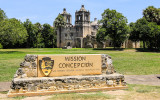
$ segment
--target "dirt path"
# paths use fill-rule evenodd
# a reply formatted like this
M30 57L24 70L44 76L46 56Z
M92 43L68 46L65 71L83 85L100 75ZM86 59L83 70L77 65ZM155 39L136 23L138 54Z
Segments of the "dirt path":
M0 91L8 91L10 88L11 82L0 82Z
M156 86L160 86L160 74L158 75L125 75L125 81L129 84L136 84L149 85Z

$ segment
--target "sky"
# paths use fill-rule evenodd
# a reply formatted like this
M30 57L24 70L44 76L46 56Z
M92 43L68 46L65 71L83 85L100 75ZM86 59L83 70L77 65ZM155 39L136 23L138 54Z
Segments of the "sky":
M63 8L66 8L67 12L71 14L72 16L72 23L74 26L75 14L76 10L79 10L81 7L81 5L84 5L86 10L89 10L91 14L90 16L92 22L96 17L99 21L101 19L101 15L104 11L106 9L113 9L121 13L128 19L128 23L132 22L136 22L137 19L142 18L143 15L142 14L143 10L149 6L153 6L157 8L160 8L160 0L0 0L0 8L5 12L9 19L10 18L15 18L19 19L23 22L27 19L31 19L29 20L33 22L32 23L40 22L42 24L48 23L49 24L52 26L53 26L53 22L60 12L61 14L63 10Z

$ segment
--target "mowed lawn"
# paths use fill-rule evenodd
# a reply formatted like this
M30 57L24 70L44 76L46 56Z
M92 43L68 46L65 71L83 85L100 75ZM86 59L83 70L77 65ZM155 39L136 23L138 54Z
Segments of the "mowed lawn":
M156 74L160 74L160 53L152 52L138 52L134 49L125 49L121 51L117 50L105 49L107 50L99 50L79 48L68 49L50 48L36 48L32 49L0 49L0 81L11 81L12 78L16 71L19 67L19 65L23 60L25 55L28 54L107 54L111 56L113 60L113 64L117 72L120 73L127 75L139 75Z

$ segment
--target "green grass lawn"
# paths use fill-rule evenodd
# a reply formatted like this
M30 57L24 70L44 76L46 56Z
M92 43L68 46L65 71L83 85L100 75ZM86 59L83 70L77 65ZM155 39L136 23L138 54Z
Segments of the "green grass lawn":
M11 78L12 80L14 74L19 67L20 62L22 62L26 54L107 54L111 56L113 60L113 64L115 67L116 71L123 74L132 75L138 75L155 74L159 74L160 72L160 53L150 52L136 52L136 50L134 49L125 49L121 51L117 50L99 50L74 48L75 49L68 49L51 48L38 48L40 49L35 48L33 49L0 49L0 81L11 81Z

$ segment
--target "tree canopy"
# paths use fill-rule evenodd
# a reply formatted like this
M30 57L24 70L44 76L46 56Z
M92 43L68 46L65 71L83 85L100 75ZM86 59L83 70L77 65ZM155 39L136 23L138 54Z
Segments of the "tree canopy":
M28 34L27 43L26 44L28 48L32 48L35 47L36 41L35 42L36 38L36 30L37 32L35 25L33 24L32 23L29 19L26 19L25 23L24 21L24 26L26 29Z
M44 40L43 39L45 46L45 48L53 47L56 45L53 43L56 43L55 38L55 32L53 28L48 24L45 24L43 25L42 36Z
M63 16L59 14L56 18L54 22L53 21L53 26L56 28L63 27L67 24L66 23Z
M160 8L155 8L154 6L150 6L146 8L143 12L143 17L146 18L147 21L150 22L156 22L159 26L160 24Z
M7 17L4 11L0 8L0 22L5 19L7 18Z
M130 35L130 39L133 41L143 41L143 48L146 48L146 46L149 48L154 48L158 49L160 47L159 43L160 45L160 26L158 25L156 24L158 23L152 22L148 22L144 17L140 19L139 19L134 23L130 23L131 32Z
M101 26L100 28L97 35L97 39L98 41L101 40L105 41L103 40L109 39L113 42L114 48L116 47L120 47L121 45L127 37L128 29L127 22L127 18L125 17L120 13L115 10L106 9L102 14L102 20L101 18L100 23L102 24L102 28Z
M14 18L10 19L8 19L4 11L0 9L0 48L4 47L5 48L17 48L22 47L27 48L25 47L32 48L51 48L56 47L56 33L53 27L52 27L48 24L44 24L42 25L38 22L34 24L28 19L23 23L20 21ZM62 26L60 23L57 25Z
M0 42L3 46L5 48L22 47L21 46L27 39L27 32L25 28L22 23L18 20L14 18L12 19L6 19L2 21L1 20L0 27Z

